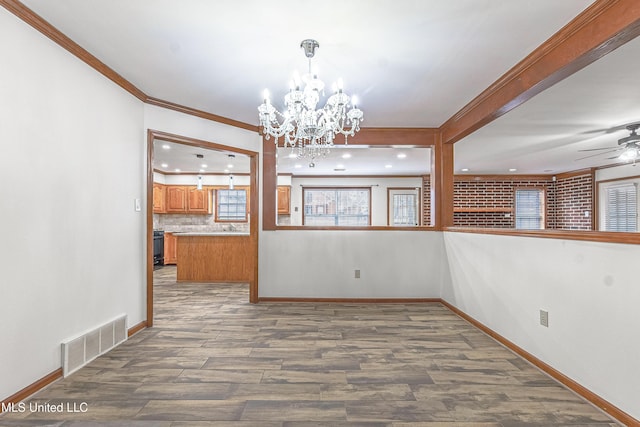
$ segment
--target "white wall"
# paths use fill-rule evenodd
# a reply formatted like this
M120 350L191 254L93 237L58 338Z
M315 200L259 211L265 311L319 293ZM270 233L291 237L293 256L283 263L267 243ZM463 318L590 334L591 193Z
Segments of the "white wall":
M302 186L338 186L371 187L371 226L387 226L387 189L390 187L422 188L422 178L418 177L408 178L389 178L385 177L375 178L353 178L347 177L325 178L297 178L294 176L291 180L291 218L290 225L298 226L302 224L303 201L302 198ZM295 210L296 206L298 209L297 213Z
M149 129L156 130L229 146L258 152L262 152L262 139L258 133L251 131L203 119L190 115L150 105L145 104L144 109L144 123L145 129Z
M262 233L260 237L259 258L259 297L349 298L439 298L442 284L448 282L442 237L442 233L393 230L360 231L356 230L279 230ZM357 269L361 270L361 279L355 279L353 272Z
M129 327L145 318L145 271L144 212L134 212L134 199L139 198L144 206L144 140L142 103L3 8L0 8L0 59L0 214L3 229L0 250L0 324L3 330L0 357L0 400L7 397L60 367L60 342L125 312L129 317Z
M636 418L640 420L640 372L639 368L640 352L638 305L640 301L640 281L637 268L640 257L640 245L630 245L537 238L445 232L444 239L452 283L443 288L442 298L543 361ZM539 309L549 311L549 328L539 325Z

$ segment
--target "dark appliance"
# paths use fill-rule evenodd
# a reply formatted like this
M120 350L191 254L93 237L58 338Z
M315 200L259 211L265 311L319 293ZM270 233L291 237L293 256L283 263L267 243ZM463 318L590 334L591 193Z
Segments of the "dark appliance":
M160 230L153 230L153 246L154 250L153 255L153 260L154 266L164 266L164 231Z

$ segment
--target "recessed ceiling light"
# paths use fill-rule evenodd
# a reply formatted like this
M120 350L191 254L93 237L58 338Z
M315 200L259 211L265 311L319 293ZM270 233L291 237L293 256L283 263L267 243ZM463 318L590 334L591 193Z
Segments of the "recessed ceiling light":
M391 164L387 164L386 163L385 168L392 168L392 165Z
M202 173L206 171L204 169L200 169L199 172Z
M301 168L303 166L300 164L295 164L294 168L295 166L296 170L297 168Z
M349 153L345 153L341 156L343 159L347 159L352 157L353 156Z
M206 168L209 166L206 164L202 164L201 166L202 168Z
M235 166L232 164L228 164L227 166L228 168L232 168Z
M511 168L507 171L512 172L514 172L518 170L515 168Z
M464 172L468 172L469 170L469 168L462 168L461 171Z
M167 168L168 166L168 164L166 163L162 163L161 166L163 168Z
M397 158L402 159L406 158L408 156L404 153L399 153L398 155L397 153Z
M342 164L338 164L337 166L336 164L336 169L343 169L346 167Z
M177 169L176 167L175 172L181 172L181 171L178 167Z
M229 169L225 169L224 172L225 173L229 173Z
M169 150L171 148L168 144L164 144L163 146L162 144L162 148L165 150Z

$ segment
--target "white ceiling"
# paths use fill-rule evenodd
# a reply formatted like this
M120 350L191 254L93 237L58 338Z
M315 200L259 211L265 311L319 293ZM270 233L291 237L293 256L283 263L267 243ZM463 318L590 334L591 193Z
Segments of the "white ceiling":
M166 174L175 173L250 173L250 158L245 155L229 151L223 151L211 150L193 146L163 141L157 139L154 143L154 154L153 165L154 169ZM197 158L199 154L203 158Z
M341 77L348 93L357 95L365 115L363 127L440 127L446 120L588 6L593 0L538 0L534 1L478 0L358 0L340 1L276 0L269 2L254 0L215 1L199 0L22 0L29 7L150 96L255 125L263 89L270 89L272 102L278 106L294 70L304 71L307 63L299 44L304 38L315 38L321 44L312 63L327 84ZM576 162L579 149L614 145L626 132L603 134L603 130L640 120L640 112L633 103L639 92L633 73L640 49L635 40L456 144L456 171L466 167L474 173L506 173L506 168L518 168L518 173L559 172L612 162L598 157Z

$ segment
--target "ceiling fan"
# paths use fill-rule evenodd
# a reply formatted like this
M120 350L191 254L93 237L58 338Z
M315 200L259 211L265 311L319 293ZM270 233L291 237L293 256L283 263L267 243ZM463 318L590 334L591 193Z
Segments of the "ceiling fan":
M618 147L613 148L609 147L591 149L577 150L581 152L597 151L608 150L606 151L597 153L576 159L576 161L585 159L605 154L620 152L622 152L612 157L608 157L607 159L619 159L625 161L634 161L640 158L640 136L637 132L640 127L640 123L636 123L625 126L627 130L630 131L630 135L618 140Z

